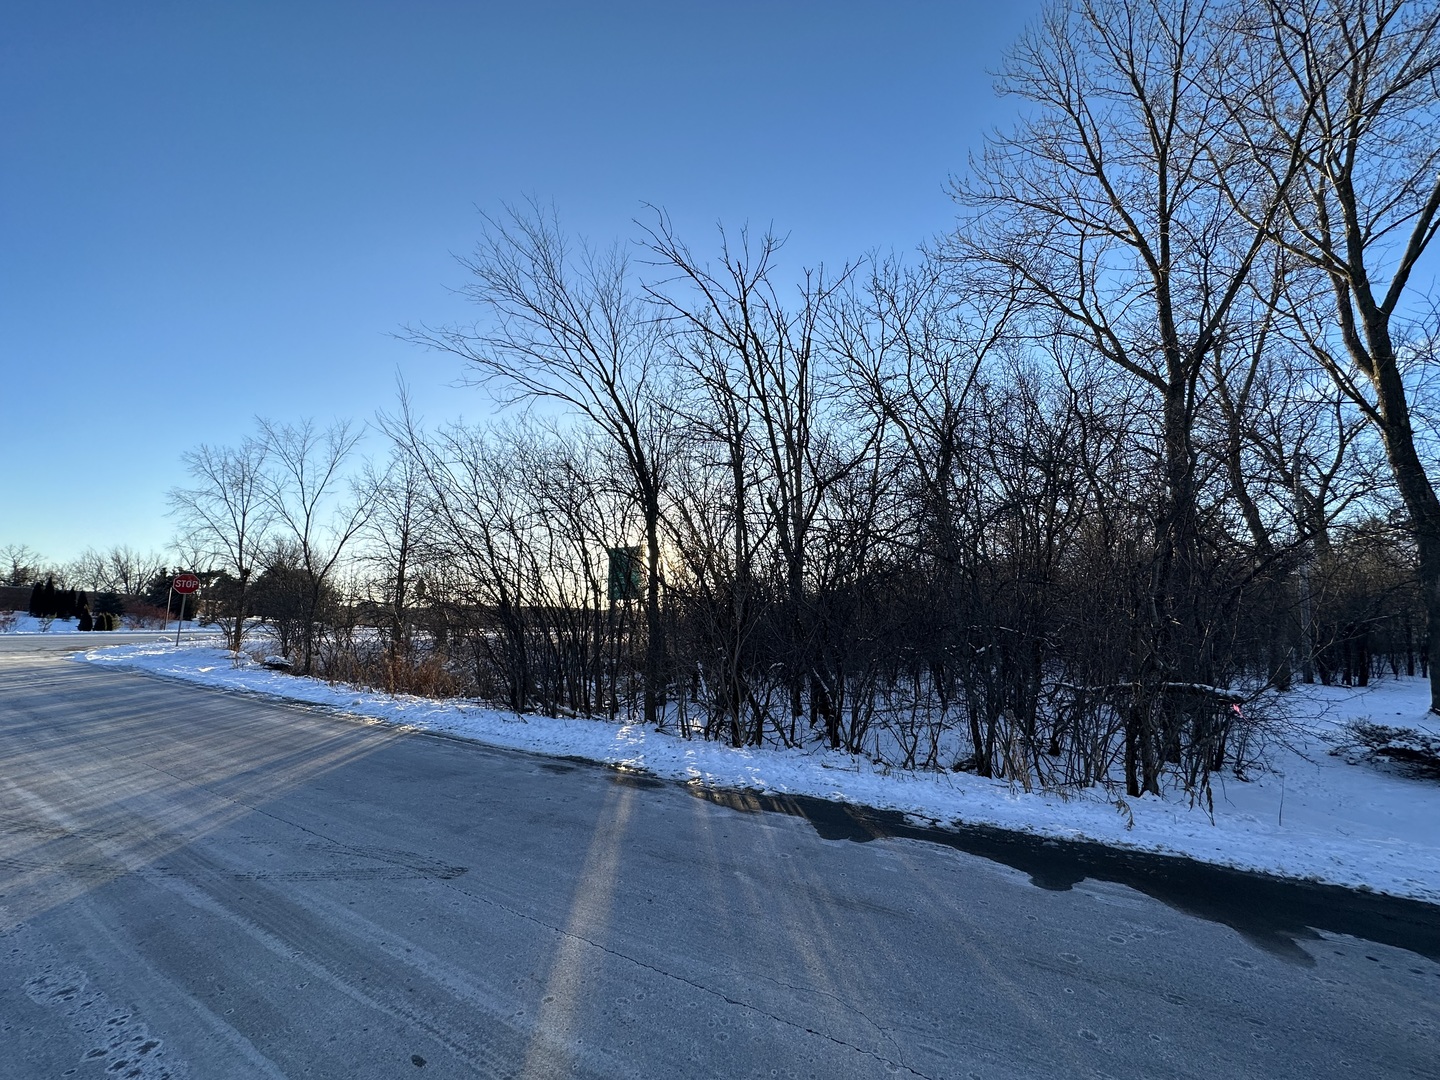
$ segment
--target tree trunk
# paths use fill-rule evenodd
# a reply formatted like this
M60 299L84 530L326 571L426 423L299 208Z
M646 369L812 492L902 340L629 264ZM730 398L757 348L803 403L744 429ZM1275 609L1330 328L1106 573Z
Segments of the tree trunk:
M1376 415L1385 450L1402 499L1408 512L1417 544L1419 585L1426 618L1430 689L1430 712L1440 714L1440 503L1417 451L1409 404L1389 328L1389 316L1365 287L1353 290L1337 289L1343 304L1351 296L1360 311L1365 338L1364 347L1352 332L1345 336L1353 360L1368 375L1376 393Z
M1419 583L1426 620L1431 712L1440 714L1440 500L1429 482L1417 452L1407 410L1399 411L1398 422L1392 419L1397 414L1386 408L1387 396L1382 390L1380 397L1384 444L1401 495L1410 517L1417 545ZM1393 380L1398 383L1399 376L1397 371Z
M646 726L655 727L660 723L665 705L664 687L662 682L665 647L660 605L659 544L659 514L658 501L648 496L645 509L647 549L645 681L644 690L644 713Z

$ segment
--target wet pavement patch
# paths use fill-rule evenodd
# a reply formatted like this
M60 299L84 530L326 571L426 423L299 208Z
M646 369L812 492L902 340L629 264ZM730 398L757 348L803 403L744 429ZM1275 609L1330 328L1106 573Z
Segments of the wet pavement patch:
M646 790L654 790L675 786L671 783L657 778L651 774L632 769L612 767L611 781L622 786Z
M1120 883L1186 914L1228 926L1262 949L1292 962L1311 967L1315 961L1298 943L1319 940L1318 931L1342 934L1411 951L1440 963L1440 905L1219 867L1184 858L1115 849L1094 843L1054 840L982 826L943 828L916 824L898 812L871 809L809 797L769 795L687 785L693 796L742 812L777 812L805 819L823 839L864 843L883 838L904 838L942 845L1026 872L1035 886L1062 892L1087 879Z

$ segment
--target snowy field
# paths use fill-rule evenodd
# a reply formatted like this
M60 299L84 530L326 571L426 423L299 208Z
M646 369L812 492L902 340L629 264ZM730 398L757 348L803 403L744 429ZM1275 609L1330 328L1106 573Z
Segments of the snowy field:
M1284 698L1291 713L1290 736L1269 749L1270 770L1242 783L1227 773L1214 777L1214 819L1180 792L1167 798L1124 799L1100 789L1066 795L1027 793L1008 784L963 773L902 774L829 750L737 749L656 732L641 725L527 716L470 703L392 696L272 671L248 660L238 668L222 648L157 642L94 648L75 655L80 661L325 706L355 718L471 739L493 746L586 759L684 782L771 793L808 795L903 812L924 823L988 825L1056 838L1089 840L1116 847L1187 856L1209 863L1440 902L1440 780L1416 778L1333 749L1344 740L1342 724L1355 717L1440 737L1440 718L1427 714L1428 686L1420 679L1386 680L1364 690L1305 686Z
M0 612L0 632L19 634L79 634L78 619L44 619L21 612ZM163 628L158 620L150 620L143 626L133 628L127 625L113 633L132 633L150 630L159 631ZM184 628L188 630L195 629L197 625L192 619L185 619ZM172 634L176 628L176 621L172 617L165 625ZM84 633L103 636L110 631L89 631Z

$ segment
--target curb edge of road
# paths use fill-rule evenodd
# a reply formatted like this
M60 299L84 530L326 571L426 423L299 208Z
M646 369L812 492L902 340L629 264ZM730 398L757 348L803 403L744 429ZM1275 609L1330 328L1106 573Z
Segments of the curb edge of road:
M1367 887L1356 887L1313 877L1287 876L1262 870L1209 861L1164 849L1109 844L1090 838L1058 837L1041 832L986 823L943 822L920 814L810 795L781 794L760 789L670 778L641 768L579 756L496 745L478 737L417 726L353 711L341 705L311 702L267 690L216 685L148 669L114 666L112 671L173 682L212 692L254 699L308 713L321 713L362 726L380 727L493 752L545 761L560 761L608 773L616 782L645 787L671 788L741 812L754 812L736 804L742 797L763 804L759 807L813 820L812 814L786 809L784 805L825 808L850 819L855 829L871 831L870 839L906 838L967 851L969 846L1010 845L1067 852L1086 863L1126 861L1234 876L1274 887L1325 890L1352 897L1419 906L1440 926L1440 897L1429 899ZM65 654L76 662L95 663L76 656L77 649Z

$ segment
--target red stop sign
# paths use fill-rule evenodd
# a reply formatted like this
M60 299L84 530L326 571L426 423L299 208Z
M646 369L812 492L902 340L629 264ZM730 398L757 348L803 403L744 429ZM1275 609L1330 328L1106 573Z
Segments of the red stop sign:
M194 573L180 573L173 578L172 585L176 593L187 594L196 592L200 586L200 579Z

